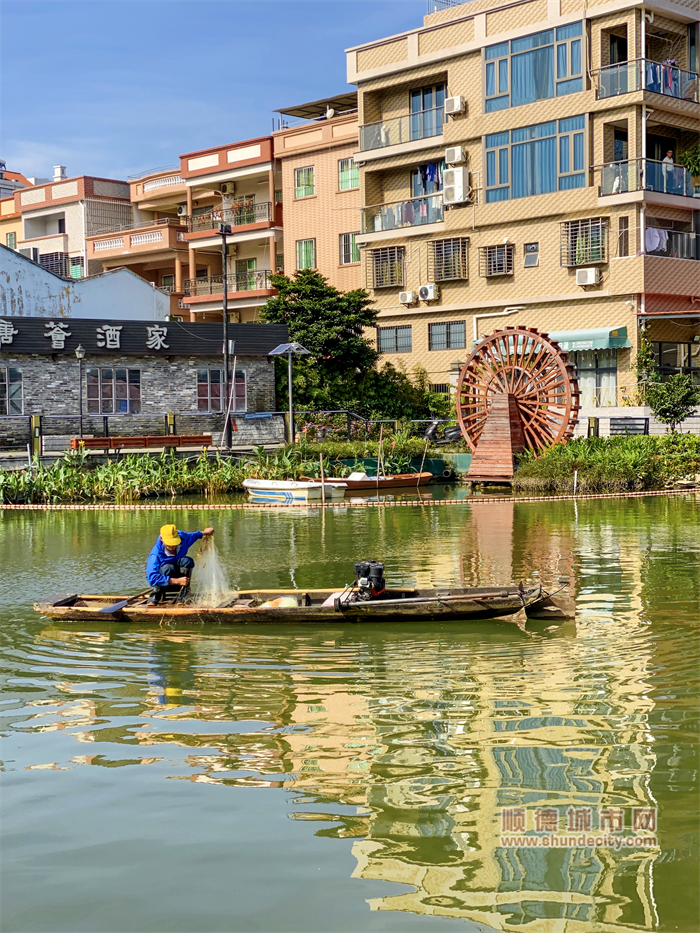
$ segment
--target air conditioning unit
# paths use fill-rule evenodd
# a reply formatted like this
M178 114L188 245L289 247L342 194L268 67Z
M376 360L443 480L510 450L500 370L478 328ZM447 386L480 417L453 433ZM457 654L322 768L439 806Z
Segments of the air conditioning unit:
M444 102L444 111L446 115L452 115L466 111L466 102L462 96L457 96L455 97L446 98Z
M435 284L427 284L419 287L419 299L422 301L431 301L436 300L439 296L439 287Z
M177 213L179 217L186 216L187 214L187 209L186 205L180 205L179 207L178 205Z
M399 303L406 305L412 304L416 301L416 297L415 292L411 291L403 291L399 293Z
M235 185L232 181L228 183L221 183L220 190L222 195L231 196L235 193Z
M445 154L445 163L451 164L462 163L466 161L466 154L462 146L457 146L446 149Z
M579 286L585 286L598 285L600 278L600 270L595 267L576 269L576 284Z
M471 188L469 184L469 173L466 168L462 167L447 168L443 174L443 201L445 205L467 203L471 202Z

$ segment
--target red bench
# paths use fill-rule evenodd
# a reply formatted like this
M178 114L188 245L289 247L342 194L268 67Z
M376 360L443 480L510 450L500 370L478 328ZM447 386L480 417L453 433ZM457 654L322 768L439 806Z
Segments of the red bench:
M70 449L75 450L83 449L90 450L104 450L130 448L152 448L197 446L202 447L208 447L213 445L212 434L183 434L182 435L126 436L94 437L72 437L70 441Z

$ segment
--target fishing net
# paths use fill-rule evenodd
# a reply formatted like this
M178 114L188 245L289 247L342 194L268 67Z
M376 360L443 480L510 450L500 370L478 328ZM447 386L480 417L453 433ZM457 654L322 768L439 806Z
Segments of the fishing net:
M209 607L219 606L234 597L236 591L231 587L226 570L220 560L218 551L212 535L203 538L198 552L195 559L195 570L192 577L192 588L195 600L198 605Z

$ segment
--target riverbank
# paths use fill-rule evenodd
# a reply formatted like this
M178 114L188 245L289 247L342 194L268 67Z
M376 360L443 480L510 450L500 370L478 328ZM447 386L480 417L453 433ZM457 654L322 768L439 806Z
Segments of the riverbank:
M627 435L607 438L581 438L551 448L537 456L527 453L521 458L513 479L514 492L535 493L574 493L574 488L581 493L617 492L662 489L683 480L694 481L700 472L700 436L692 434L668 434L660 437Z

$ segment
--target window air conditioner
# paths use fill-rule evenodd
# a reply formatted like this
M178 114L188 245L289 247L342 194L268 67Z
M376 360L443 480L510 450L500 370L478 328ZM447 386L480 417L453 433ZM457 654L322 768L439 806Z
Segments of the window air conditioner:
M444 111L446 115L452 115L466 111L466 102L462 96L457 96L455 97L446 98L444 102Z
M576 284L579 286L589 286L598 284L600 273L599 269L595 267L576 269Z
M220 190L222 195L230 196L235 193L235 186L233 182L227 183L221 183Z
M409 305L414 303L416 299L415 293L412 291L403 291L399 293L399 303L406 305Z
M471 189L469 183L469 172L463 167L456 167L446 169L443 174L443 201L445 205L467 203L471 201Z
M445 154L445 162L449 164L462 163L466 161L466 156L462 146L457 146L446 149Z
M179 205L177 211L177 213L179 217L186 216L187 212L187 210L186 205Z

